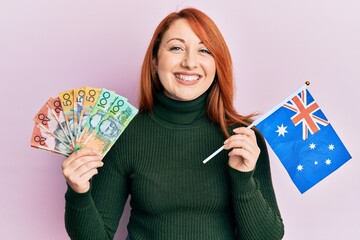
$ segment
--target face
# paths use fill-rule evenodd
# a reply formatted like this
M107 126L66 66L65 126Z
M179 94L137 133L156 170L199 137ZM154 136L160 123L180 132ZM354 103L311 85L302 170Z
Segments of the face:
M164 88L165 95L173 99L183 101L190 101L202 95L210 86L214 79L216 71L215 61L212 55L199 38L195 34L186 19L178 19L172 23L163 36L160 45L157 58L155 61L158 75L161 83Z

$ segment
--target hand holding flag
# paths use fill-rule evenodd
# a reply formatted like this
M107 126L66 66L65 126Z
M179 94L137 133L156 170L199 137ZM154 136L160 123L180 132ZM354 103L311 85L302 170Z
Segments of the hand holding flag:
M255 125L265 138L286 169L292 180L302 194L309 189L336 170L351 158L349 153L331 125L308 90L305 85L282 102L253 123L249 128ZM224 148L222 147L204 161L204 164ZM306 85L310 85L307 81Z
M231 149L228 155L229 159L228 163L230 167L239 171L245 172L249 172L254 170L257 162L257 160L260 154L260 149L258 145L257 146L257 141L256 136L254 131L250 129L242 127L240 127L233 130L235 134L228 138L224 143L224 149Z

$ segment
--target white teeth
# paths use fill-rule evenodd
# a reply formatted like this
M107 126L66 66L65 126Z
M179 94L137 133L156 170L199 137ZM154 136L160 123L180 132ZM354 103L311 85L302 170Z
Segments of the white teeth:
M180 79L182 80L189 81L194 81L199 79L199 75L186 75L176 74L175 76Z

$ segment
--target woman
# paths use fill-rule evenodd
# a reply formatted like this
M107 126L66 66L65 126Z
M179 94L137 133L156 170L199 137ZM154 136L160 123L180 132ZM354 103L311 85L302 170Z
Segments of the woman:
M245 127L251 122L250 116L242 116L237 114L233 106L233 87L232 64L229 51L221 34L211 19L202 12L192 8L168 15L156 29L145 56L141 76L139 107L139 113L102 161L91 149L82 149L72 154L63 164L63 173L67 181L65 223L69 236L73 239L113 239L128 196L131 195L131 214L128 226L129 240L145 239L168 240L182 239L268 239L281 239L284 233L284 228L272 186L268 154L264 140L259 134ZM205 165L201 161L224 143L226 148Z

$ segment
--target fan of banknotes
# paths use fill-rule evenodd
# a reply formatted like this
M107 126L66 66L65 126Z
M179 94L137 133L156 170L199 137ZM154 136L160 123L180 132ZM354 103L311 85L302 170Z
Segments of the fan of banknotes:
M53 98L49 98L33 119L35 123L30 142L32 147L46 150L68 156L73 152L84 147L88 147L97 151L103 158L128 125L136 114L139 111L127 101L127 99L113 92L103 88L95 88L86 86L81 88L77 88L59 93L57 97Z

